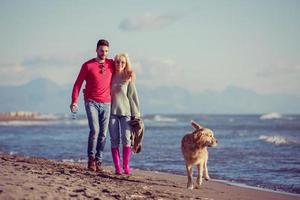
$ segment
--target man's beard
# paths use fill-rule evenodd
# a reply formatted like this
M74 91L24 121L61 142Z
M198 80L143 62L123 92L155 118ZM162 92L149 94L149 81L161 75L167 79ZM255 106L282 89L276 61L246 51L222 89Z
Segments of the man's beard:
M100 54L97 55L100 60L104 60L106 58L105 55L98 55Z

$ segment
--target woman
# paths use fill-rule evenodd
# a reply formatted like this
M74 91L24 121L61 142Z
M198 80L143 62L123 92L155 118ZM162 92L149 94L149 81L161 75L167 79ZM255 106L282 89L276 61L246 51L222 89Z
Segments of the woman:
M111 106L111 114L109 126L109 129L111 141L111 146L112 156L115 167L115 174L121 174L120 158L119 147L120 141L122 141L123 149L123 166L124 174L130 175L130 166L129 166L131 151L131 134L130 127L128 123L132 118L136 118L140 117L140 113L139 102L135 85L134 80L135 79L134 74L132 70L128 55L124 53L120 53L115 56L115 72L112 79L111 92L112 101Z

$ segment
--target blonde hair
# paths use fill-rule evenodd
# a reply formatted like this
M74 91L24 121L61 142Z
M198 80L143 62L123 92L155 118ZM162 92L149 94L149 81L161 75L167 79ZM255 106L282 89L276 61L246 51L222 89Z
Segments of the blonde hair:
M127 53L120 53L116 54L116 55L114 59L115 62L120 60L121 57L124 57L126 61L126 65L124 69L124 76L126 80L135 79L135 77L134 73L132 69L131 63L129 57Z

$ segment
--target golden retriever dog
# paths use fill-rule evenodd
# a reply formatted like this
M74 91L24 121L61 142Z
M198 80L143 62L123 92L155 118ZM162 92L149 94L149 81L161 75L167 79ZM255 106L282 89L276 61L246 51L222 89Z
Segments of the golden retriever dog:
M182 139L181 144L181 148L183 156L185 160L188 179L187 186L188 189L194 189L193 182L193 165L197 165L198 174L195 186L195 188L199 188L202 183L203 172L205 180L209 180L208 170L207 166L208 156L208 152L207 147L212 147L217 145L218 141L214 137L213 131L207 128L203 127L194 121L191 121L191 125L195 128L194 132L185 135Z

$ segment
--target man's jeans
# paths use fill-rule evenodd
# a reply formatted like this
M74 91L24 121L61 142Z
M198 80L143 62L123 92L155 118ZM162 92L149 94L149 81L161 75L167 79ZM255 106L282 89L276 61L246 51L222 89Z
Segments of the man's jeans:
M87 151L88 157L92 156L95 157L98 162L102 162L103 156L103 152L105 145L110 115L110 111L111 105L110 103L99 103L92 100L88 100L86 101L85 102L85 107L87 115L90 130L89 134L88 143L88 147Z

